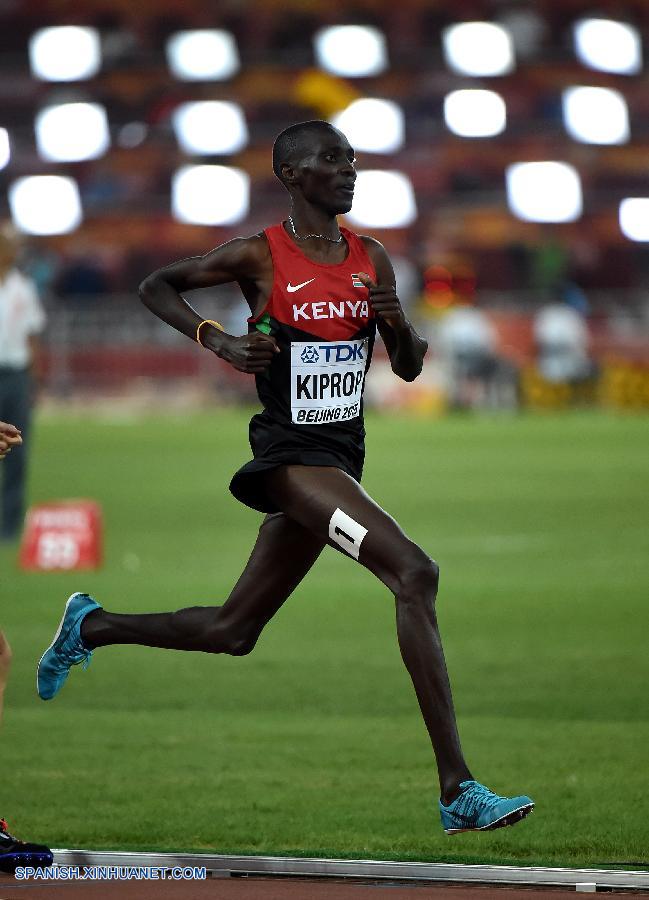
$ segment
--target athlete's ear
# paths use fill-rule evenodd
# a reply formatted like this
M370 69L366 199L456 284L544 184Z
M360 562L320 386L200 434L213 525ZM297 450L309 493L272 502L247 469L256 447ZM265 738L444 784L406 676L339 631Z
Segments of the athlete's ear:
M297 179L297 173L295 168L289 163L281 163L280 168L281 178L284 184L294 184Z

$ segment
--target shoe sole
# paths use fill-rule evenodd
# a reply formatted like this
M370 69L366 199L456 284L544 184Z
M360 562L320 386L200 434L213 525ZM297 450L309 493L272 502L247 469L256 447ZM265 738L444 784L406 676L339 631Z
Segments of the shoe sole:
M15 853L0 854L0 872L8 874L14 874L16 868L20 866L48 867L54 863L51 854L35 852L17 852Z
M56 694L48 698L43 698L40 693L39 686L39 678L40 668L44 658L53 648L61 634L70 603L78 596L84 592L74 592L68 599L65 606L63 615L60 622L57 630L51 643L40 658L37 668L37 676L36 683L38 696L42 699L47 700L52 699Z
M444 829L447 835L451 835L473 831L483 831L492 830L513 825L520 821L530 814L534 808L534 803L526 804L508 813L504 816L485 826L472 828Z

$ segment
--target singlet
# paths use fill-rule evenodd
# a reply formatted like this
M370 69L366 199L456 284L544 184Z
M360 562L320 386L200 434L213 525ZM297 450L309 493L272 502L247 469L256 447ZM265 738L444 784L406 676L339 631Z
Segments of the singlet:
M265 308L249 320L249 327L273 336L280 350L267 369L256 377L256 388L264 410L250 422L250 442L254 458L235 474L229 487L236 498L250 507L266 512L277 511L263 490L263 473L282 464L294 464L339 467L360 482L364 459L363 394L366 374L371 361L376 325L368 297L368 290L357 277L363 272L375 281L376 273L364 244L357 235L345 228L340 229L348 245L347 258L337 265L310 261L287 234L281 223L265 229L273 264L273 286Z

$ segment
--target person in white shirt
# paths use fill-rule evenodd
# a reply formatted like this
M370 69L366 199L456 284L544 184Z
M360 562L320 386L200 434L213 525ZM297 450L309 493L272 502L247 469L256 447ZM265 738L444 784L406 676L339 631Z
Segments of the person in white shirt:
M45 326L45 315L34 284L16 266L18 243L15 235L8 226L0 227L0 418L13 423L26 441L30 425L33 400L33 373L40 354L39 334ZM4 462L0 475L2 482L0 497L0 541L13 541L20 535L23 519L27 460L25 446L16 445Z

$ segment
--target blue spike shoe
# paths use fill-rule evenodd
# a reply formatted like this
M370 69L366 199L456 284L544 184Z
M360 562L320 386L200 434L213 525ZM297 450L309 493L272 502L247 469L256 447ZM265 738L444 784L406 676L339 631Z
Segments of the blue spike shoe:
M58 693L68 676L71 666L83 663L86 669L93 652L85 646L81 638L80 631L82 622L89 613L102 607L91 597L83 593L74 593L67 601L63 616L53 641L43 655L38 665L37 674L37 690L41 699L50 700Z
M528 797L524 795L508 798L497 795L478 782L471 780L460 783L462 792L448 807L439 802L442 825L446 833L450 835L468 831L491 830L514 824L527 816L534 809L534 802Z

